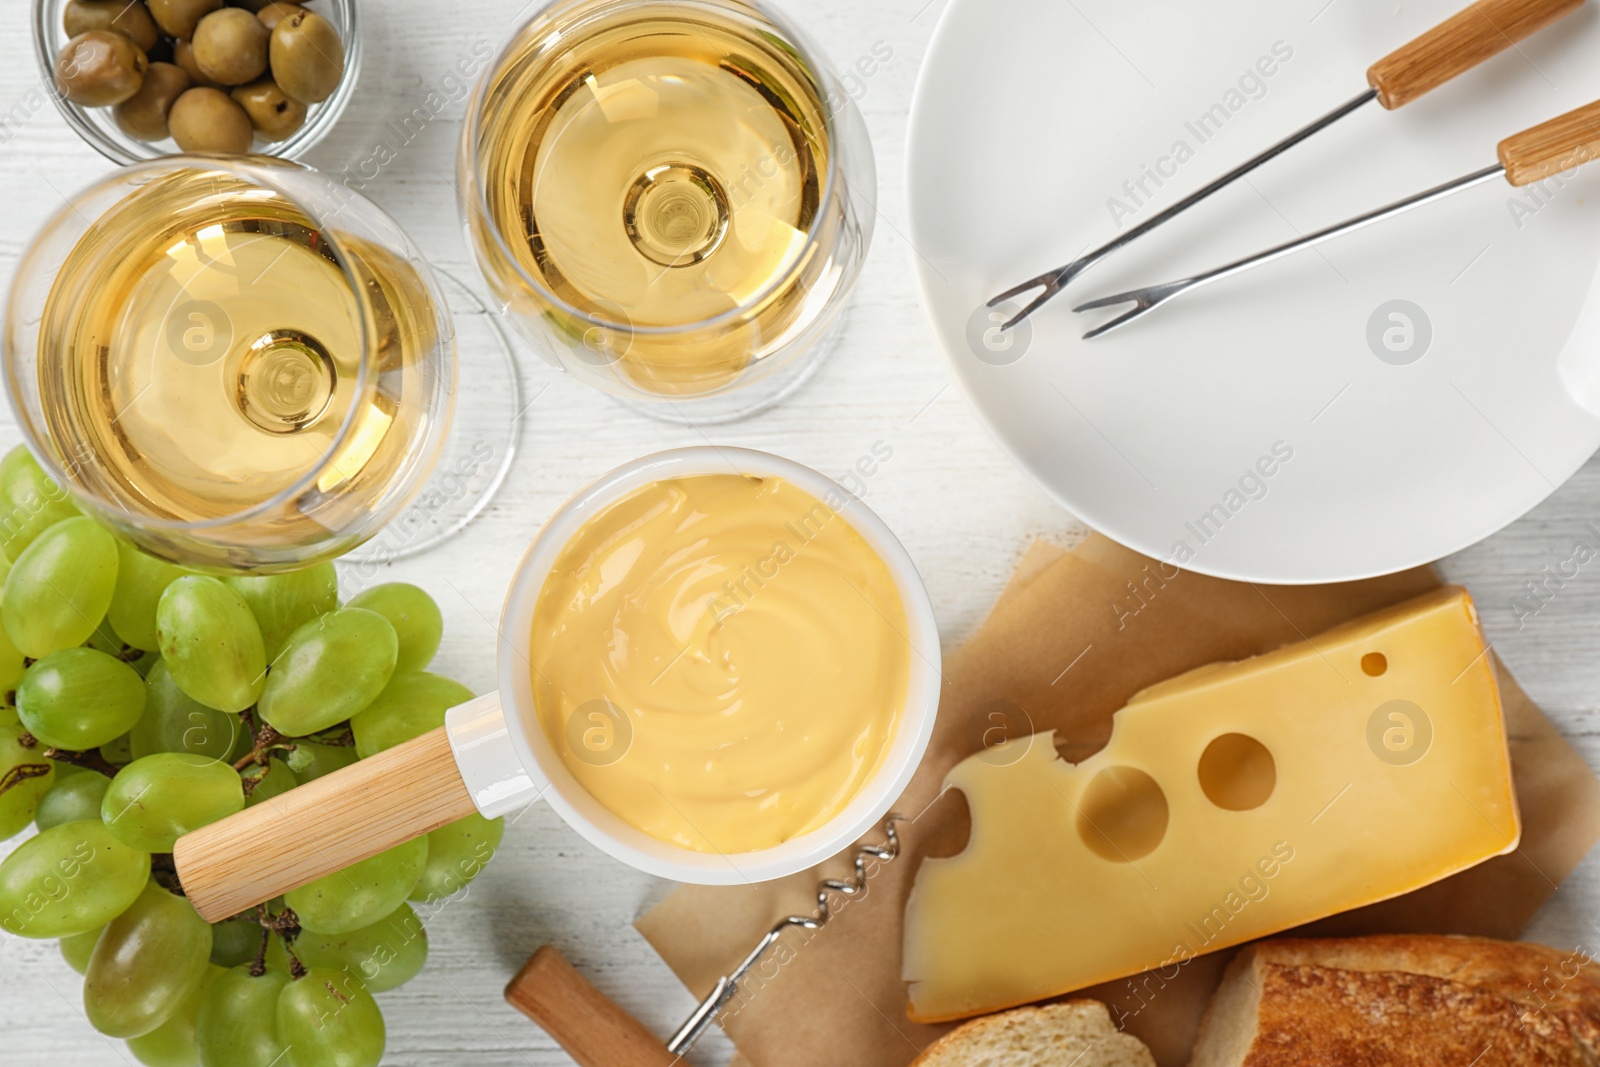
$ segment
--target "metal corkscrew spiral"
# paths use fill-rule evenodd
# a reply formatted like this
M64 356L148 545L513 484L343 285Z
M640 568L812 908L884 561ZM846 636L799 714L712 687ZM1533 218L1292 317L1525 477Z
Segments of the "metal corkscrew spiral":
M825 879L818 884L816 910L811 916L791 915L776 923L745 958L729 975L719 978L711 991L665 1046L672 1053L681 1055L695 1043L737 993L740 983L787 929L794 927L815 931L825 926L835 914L832 898L833 893L849 899L865 891L868 877L867 865L871 860L881 864L893 861L899 853L899 838L894 825L905 817L891 811L882 824L886 840L883 844L859 844L853 854L854 874L852 880Z

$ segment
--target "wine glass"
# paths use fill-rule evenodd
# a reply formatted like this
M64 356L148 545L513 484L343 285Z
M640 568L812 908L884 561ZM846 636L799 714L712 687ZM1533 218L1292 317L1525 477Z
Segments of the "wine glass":
M813 371L828 350L871 240L875 173L870 143L851 97L799 31L770 9L747 0L562 0L536 13L506 44L474 90L458 159L462 216L477 261L495 301L553 364L651 414L677 422L726 421L778 403Z
M452 323L437 283L417 249L397 224L374 204L309 167L268 157L220 158L179 156L127 166L82 191L51 218L23 253L8 300L2 356L10 400L31 451L82 507L152 554L201 569L271 573L330 559L362 544L411 501L442 449L453 406L456 369Z

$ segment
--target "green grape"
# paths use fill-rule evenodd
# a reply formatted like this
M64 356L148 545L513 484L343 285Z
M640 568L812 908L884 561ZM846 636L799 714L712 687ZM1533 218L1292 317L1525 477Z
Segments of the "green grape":
M124 733L106 744L99 746L100 753L108 762L118 767L125 766L133 760L131 749L131 733Z
M120 641L134 648L149 651L159 647L156 619L157 606L162 595L170 583L190 572L177 565L147 554L119 539L117 543L119 562L115 587L108 611L108 622Z
M289 791L297 786L298 782L283 760L273 757L268 762L269 771L262 777L247 795L246 806L253 806ZM245 773L253 777L260 774L261 768L250 768Z
M143 652L129 663L142 678L147 678L150 672L161 660L159 652Z
M384 616L397 632L398 653L395 674L420 671L431 662L438 650L442 635L442 615L435 601L422 588L406 583L387 583L365 590L348 603L347 607L366 609Z
M34 938L57 938L98 928L118 916L139 896L150 874L150 854L122 845L99 820L88 820L55 826L23 842L0 865L0 927L19 936Z
M198 1010L210 985L225 972L223 968L210 965L196 989L177 1008L167 1020L149 1034L127 1040L128 1049L140 1063L150 1067L195 1067L197 1061L196 1024Z
M189 574L172 582L161 596L156 614L162 657L181 690L204 705L226 712L240 712L256 702L265 681L266 660L260 628L246 603L229 586L215 578Z
M290 981L287 971L269 970L259 977L250 975L248 964L231 968L211 983L202 1000L196 1020L196 1043L200 1067L284 1067L287 1050L278 1036L277 1007L280 996Z
M378 1067L387 1041L382 1013L372 996L358 981L338 970L316 967L300 978L292 980L279 996L276 1012L279 1035L288 1049L288 1067Z
M286 904L294 910L303 929L319 933L336 934L349 932L368 926L393 912L406 900L426 865L428 844L425 836L379 853L342 870L331 873L285 895Z
M328 562L306 569L277 575L229 577L224 579L244 600L258 621L262 634L268 663L275 663L295 629L338 608L337 575L333 563Z
M35 815L35 822L41 830L76 821L100 818L102 801L111 779L100 773L81 774L62 778L58 779L40 800Z
M257 704L260 714L276 730L290 736L305 736L333 726L360 712L380 694L393 673L398 647L394 629L382 616L360 609L343 609L325 615L296 629L274 667Z
M267 968L286 975L291 974L292 969L289 957L282 937L275 934L268 940L264 962ZM269 911L277 912L281 910L281 906L277 908L269 908Z
M263 929L253 916L247 914L234 917L212 925L213 941L210 959L213 964L230 968L253 961L260 948Z
M0 625L0 694L13 693L20 683L26 669L26 658L13 642L4 627ZM0 600L3 600L3 593L0 593Z
M352 719L358 757L364 759L444 725L446 710L472 700L475 694L459 683L427 671L396 675L373 702Z
M81 645L90 638L109 607L119 567L114 537L88 517L81 516L60 521L39 535L15 561L0 599L0 619L17 649L36 660L60 649Z
M26 731L19 725L0 726L0 783L10 778L15 782L0 795L0 839L8 839L23 830L34 818L40 802L52 788L55 778L55 764L44 756L42 747L36 743L26 744ZM32 774L38 772L38 777L21 777L25 773Z
M101 811L105 823L116 837L131 847L154 853L170 853L178 837L242 810L245 805L241 779L229 764L208 757L173 753L160 753L138 759L119 771L106 792Z
M474 879L494 856L504 833L504 819L487 819L475 813L431 832L427 836L429 847L427 864L421 877L409 896L411 900L429 903L454 895Z
M110 655L88 648L69 648L50 653L30 667L17 691L17 707L22 722L38 739L48 745L69 750L83 750L101 747L130 730L138 721L145 708L145 684L132 667Z
M24 447L19 445L0 459L0 546L9 560L16 560L35 538L56 523L79 514L65 491L46 474Z
M126 647L119 637L112 630L108 621L102 619L87 641L85 646L120 659Z
M69 935L60 939L59 946L62 956L71 968L81 976L85 973L98 940L104 929L103 926L77 934Z
M426 930L411 907L402 904L394 913L369 926L342 934L323 934L305 931L294 941L294 952L307 967L342 970L359 979L369 992L377 994L396 988L415 977L425 965L428 949Z
M354 747L345 745L329 745L301 740L296 742L294 750L286 755L286 762L299 782L306 783L355 763L358 758Z
M149 1033L166 1021L202 982L207 972L212 938L211 929L188 902L150 880L132 905L108 924L93 953L84 980L84 1006L87 1019L101 1034L128 1039Z
M221 759L231 757L244 732L240 719L235 715L209 707L190 697L178 686L164 660L157 659L145 680L147 697L145 713L129 734L133 758L138 758L162 752L187 753Z

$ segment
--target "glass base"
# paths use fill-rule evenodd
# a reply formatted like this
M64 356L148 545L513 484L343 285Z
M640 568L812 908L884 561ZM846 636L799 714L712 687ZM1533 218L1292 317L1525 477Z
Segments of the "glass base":
M752 385L736 385L733 390L724 394L701 397L647 399L613 396L617 403L630 410L667 423L689 426L722 424L741 420L763 412L779 404L801 389L816 373L832 353L844 331L849 312L848 306L823 336L790 367Z
M460 280L434 267L454 325L458 366L457 391L451 428L434 469L409 507L366 543L340 558L353 563L381 564L408 558L432 549L456 535L484 509L505 480L520 440L524 401L513 350L497 316Z

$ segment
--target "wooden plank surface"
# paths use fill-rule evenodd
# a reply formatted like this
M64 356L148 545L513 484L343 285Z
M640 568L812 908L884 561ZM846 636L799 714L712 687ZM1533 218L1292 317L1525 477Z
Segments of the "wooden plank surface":
M810 385L785 405L751 422L708 430L712 441L774 450L837 476L883 442L893 453L867 484L866 499L901 536L928 582L947 644L974 629L1033 536L1074 539L1076 523L1011 465L953 384L918 308L902 183L906 121L915 73L944 0L785 0L785 6L842 69L887 49L891 57L855 83L877 151L880 194L877 233L842 346ZM410 1067L540 1067L571 1063L554 1042L502 1001L501 988L537 946L553 942L592 981L662 1036L672 1032L693 1004L629 923L668 887L612 862L573 834L546 808L535 807L513 821L498 858L461 901L428 918L432 958L421 978L380 998L390 1027L388 1063ZM524 0L363 0L368 39L360 92L338 130L309 160L330 172L356 171L383 140L396 154L368 185L369 194L396 216L433 260L462 279L473 278L455 216L452 160L465 103L450 70L483 42L496 47L528 6ZM658 448L704 442L699 432L648 421L553 373L525 352L526 389L533 402L511 476L492 510L444 550L394 565L386 577L417 582L433 592L445 613L446 635L436 668L483 692L494 685L494 619L511 572L532 531L575 488L619 462ZM1533 616L1516 609L1525 584L1563 566L1579 539L1600 550L1600 462L1592 462L1532 515L1444 564L1446 574L1472 588L1499 654L1596 766L1600 761L1600 558L1579 567ZM7 3L0 49L0 111L23 117L0 131L0 284L8 284L23 242L69 192L110 167L72 134L42 97L28 38L26 3ZM82 1018L79 981L49 943L13 941L0 946L0 1025L6 1063L119 1067L133 1062L119 1043L98 1037ZM1600 862L1593 856L1547 907L1533 934L1554 944L1595 943L1600 912ZM444 99L444 110L406 143L391 128L432 94ZM694 1061L723 1064L730 1048L713 1034ZM18 440L8 412L0 416L0 449ZM462 386L473 390L469 363Z

